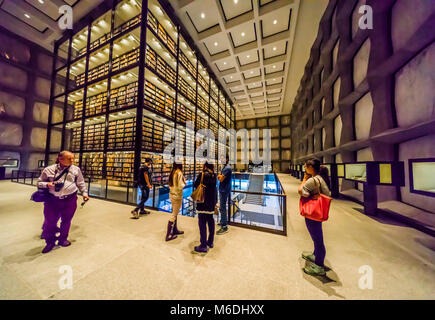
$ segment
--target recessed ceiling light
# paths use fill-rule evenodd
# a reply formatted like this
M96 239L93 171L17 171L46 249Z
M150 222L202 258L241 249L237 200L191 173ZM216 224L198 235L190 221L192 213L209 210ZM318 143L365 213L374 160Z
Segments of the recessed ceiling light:
M244 34L246 33L242 32L241 35L243 37L246 35Z
M275 52L277 48L275 47L273 47L273 49Z
M250 55L247 55L247 58L250 58Z
M275 64L273 67L274 68L276 68Z
M213 44L216 46L219 44L216 42Z
M273 24L277 24L277 20L275 20L274 19Z
M24 15L24 16L29 19L30 19L30 14L29 16L26 12Z
M201 18L204 19L205 18L205 14L203 13L201 13Z
M238 0L234 0L234 3L237 4L238 2Z
M222 64L226 65L226 62L225 62Z
M44 4L44 1L43 0L39 0L39 3Z

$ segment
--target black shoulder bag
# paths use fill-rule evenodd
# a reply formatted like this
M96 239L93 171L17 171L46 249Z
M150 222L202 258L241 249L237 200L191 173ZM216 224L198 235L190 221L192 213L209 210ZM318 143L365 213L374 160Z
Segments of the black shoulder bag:
M49 189L47 188L38 188L38 190L32 194L30 200L36 202L47 202L50 197ZM58 181L63 175L68 174L69 170L69 167L68 166L58 177L54 177L56 178L52 181L54 182ZM65 179L66 181L66 177L65 175Z

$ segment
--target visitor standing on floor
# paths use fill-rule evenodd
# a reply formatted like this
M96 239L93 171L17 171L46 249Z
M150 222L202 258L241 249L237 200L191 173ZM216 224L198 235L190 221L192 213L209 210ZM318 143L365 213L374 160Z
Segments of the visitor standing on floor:
M303 180L298 189L299 194L303 197L309 198L312 197L316 199L320 193L330 197L330 182L327 168L322 166L319 160L315 159L311 159L306 162L304 166L305 170L305 175ZM326 252L323 236L322 226L322 222L310 219L305 217L306 226L314 243L314 250L313 254L307 255L302 254L303 258L313 263L303 269L307 274L314 275L325 275L324 263Z
M180 231L177 227L177 220L178 214L183 203L183 190L186 185L186 182L182 170L182 164L174 163L171 171L169 177L169 185L170 189L169 196L171 202L172 212L167 226L166 241L174 240L179 235L184 234L184 231Z
M145 204L149 197L150 191L152 188L152 163L153 163L151 158L145 158L145 165L139 169L138 184L139 189L140 187L141 193L141 200L135 209L131 211L134 219L139 219L139 214L149 214L150 212L144 209Z
M206 253L208 249L213 247L215 228L214 214L217 201L217 178L214 169L214 165L207 162L205 162L203 166L203 170L197 177L194 183L194 190L202 183L204 186L204 203L196 203L196 211L198 214L198 222L200 234L200 245L194 248L194 252L201 253ZM209 234L207 238L207 226L208 225Z
M229 163L229 156L227 155L225 159L225 163L223 168L218 178L219 182L220 210L220 217L221 215L220 222L221 228L217 232L218 236L228 232L228 219L227 210L228 204L230 200L232 180L232 169Z
M44 214L43 237L47 243L41 253L47 253L53 249L57 240L59 245L65 247L71 245L68 238L71 222L77 207L77 191L80 190L84 201L88 201L89 197L87 193L86 185L81 171L79 167L73 165L74 157L73 153L67 151L63 151L59 153L55 164L45 168L38 180L37 185L39 189L48 188L49 192L49 196L44 203ZM60 235L58 239L56 237L58 219L61 219L60 230Z

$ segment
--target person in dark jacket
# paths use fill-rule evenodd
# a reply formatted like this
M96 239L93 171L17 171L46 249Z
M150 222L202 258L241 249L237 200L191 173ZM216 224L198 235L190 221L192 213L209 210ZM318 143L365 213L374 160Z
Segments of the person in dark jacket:
M215 222L213 216L217 201L217 177L214 171L214 165L205 162L202 172L197 177L193 186L195 190L200 185L202 176L203 174L204 196L204 203L197 203L196 208L198 215L198 221L200 233L200 245L194 248L194 252L201 253L206 253L209 248L213 248L214 235L215 231ZM209 230L209 235L207 239L207 223Z

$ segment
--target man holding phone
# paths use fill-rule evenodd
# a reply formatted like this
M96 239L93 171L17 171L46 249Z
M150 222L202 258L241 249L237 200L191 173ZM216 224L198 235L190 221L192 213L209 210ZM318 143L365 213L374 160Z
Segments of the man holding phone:
M228 225L227 206L230 198L231 192L232 169L229 163L229 156L227 155L225 159L225 164L221 172L218 176L219 184L220 206L219 211L220 209L221 221L220 219L221 228L217 231L217 235L221 235L228 232Z

